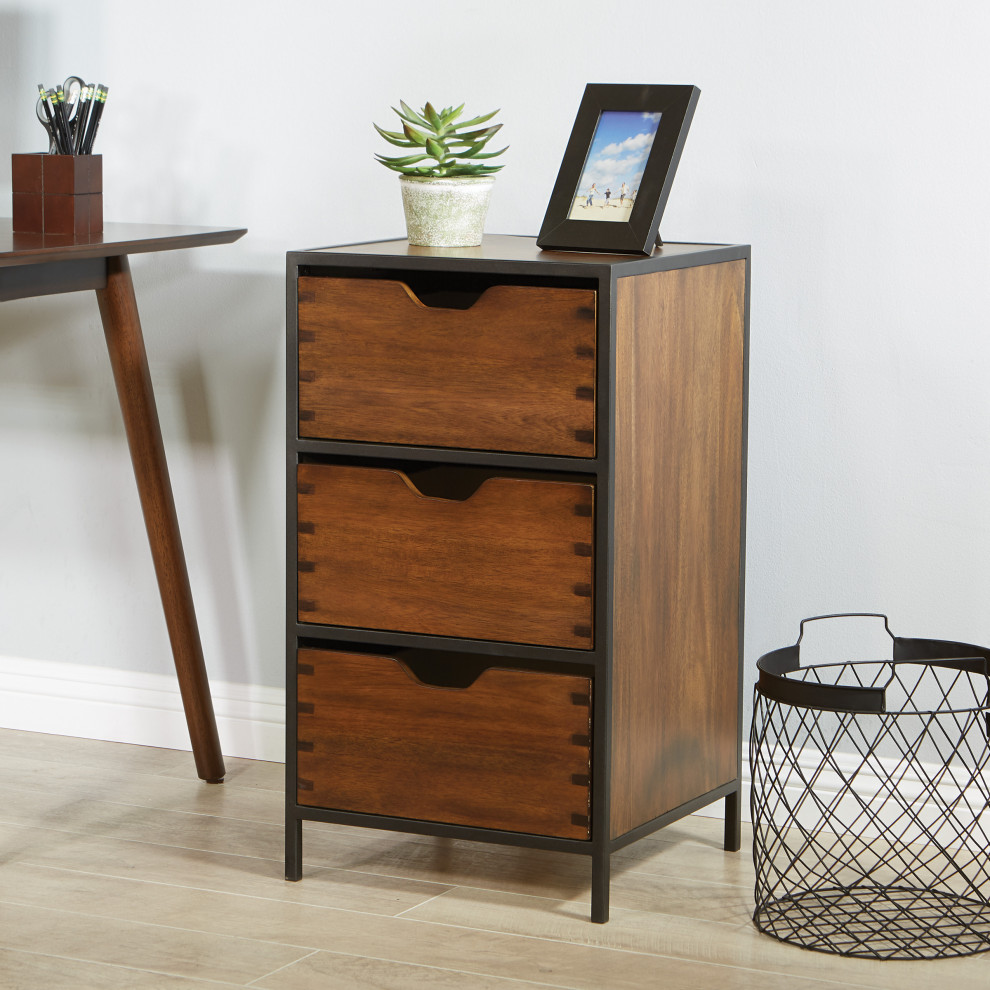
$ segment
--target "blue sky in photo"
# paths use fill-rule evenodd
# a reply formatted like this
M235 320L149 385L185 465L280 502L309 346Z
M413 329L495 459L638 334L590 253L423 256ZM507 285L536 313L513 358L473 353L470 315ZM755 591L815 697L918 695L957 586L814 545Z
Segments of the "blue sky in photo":
M638 187L655 137L661 114L635 111L603 111L600 116L576 193L586 195L593 181L602 195L607 187L617 196L622 181L628 185L630 192Z

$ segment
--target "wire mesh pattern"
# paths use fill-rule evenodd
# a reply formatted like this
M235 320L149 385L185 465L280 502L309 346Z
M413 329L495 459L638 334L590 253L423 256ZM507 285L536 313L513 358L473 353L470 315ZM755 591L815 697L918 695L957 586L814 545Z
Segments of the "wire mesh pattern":
M756 884L754 922L761 931L787 943L835 954L876 958L926 959L966 955L990 949L990 831L988 654L985 648L943 641L894 638L893 660L800 666L800 644L761 657L750 743Z

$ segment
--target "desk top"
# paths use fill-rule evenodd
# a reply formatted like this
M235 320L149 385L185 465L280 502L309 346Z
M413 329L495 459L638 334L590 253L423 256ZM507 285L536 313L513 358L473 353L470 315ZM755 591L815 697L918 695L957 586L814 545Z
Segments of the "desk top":
M91 258L98 258L187 248L235 241L246 233L246 228L214 228L153 224L121 223L106 223L102 233L87 240L75 240L71 236L13 233L11 218L0 218L0 267L5 267Z

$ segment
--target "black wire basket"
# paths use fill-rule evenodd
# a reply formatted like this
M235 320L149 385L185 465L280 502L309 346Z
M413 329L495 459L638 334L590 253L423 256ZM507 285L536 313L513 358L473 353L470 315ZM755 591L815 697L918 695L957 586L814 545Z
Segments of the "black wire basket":
M990 949L990 745L989 651L982 647L948 641L894 637L885 616L878 614L893 642L892 660L800 665L800 647L806 622L841 616L818 616L803 621L797 644L761 656L750 742L753 784L751 804L756 874L754 923L759 930L789 944L840 955L888 959L928 959L967 955Z

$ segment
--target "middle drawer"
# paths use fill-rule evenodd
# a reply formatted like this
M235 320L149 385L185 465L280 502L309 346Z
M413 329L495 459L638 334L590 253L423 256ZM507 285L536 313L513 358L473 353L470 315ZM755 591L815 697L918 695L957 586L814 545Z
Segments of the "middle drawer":
M298 466L298 616L302 622L585 649L593 649L594 487L589 483L510 477L490 477L464 499L425 496L408 475L397 469L307 462Z

